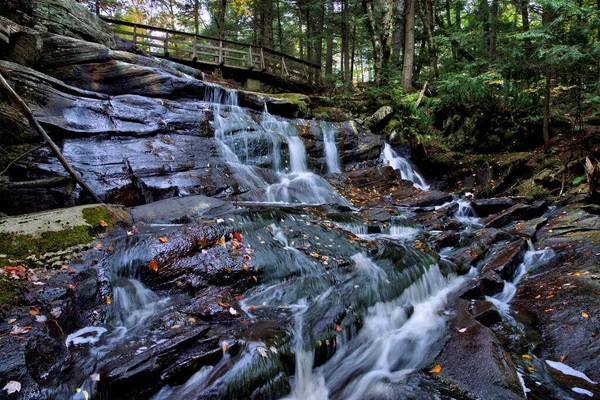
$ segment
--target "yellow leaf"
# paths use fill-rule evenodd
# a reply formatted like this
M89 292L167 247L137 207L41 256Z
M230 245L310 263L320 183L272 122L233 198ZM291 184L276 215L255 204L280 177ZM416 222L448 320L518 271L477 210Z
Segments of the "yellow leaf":
M162 243L164 243L168 242L168 238L165 236L161 237L159 237L159 241Z
M112 302L110 296L107 295L105 298L106 302L106 304L111 305Z
M225 248L226 248L226 244L225 237L224 235L215 243L217 244Z
M531 356L527 354L523 354L522 357L522 358L526 359L530 359L532 358Z
M30 306L30 309L29 314L31 315L35 315L33 316L40 314L40 310L35 306Z
M440 365L439 364L437 365L431 370L429 371L432 373L440 373L442 369Z

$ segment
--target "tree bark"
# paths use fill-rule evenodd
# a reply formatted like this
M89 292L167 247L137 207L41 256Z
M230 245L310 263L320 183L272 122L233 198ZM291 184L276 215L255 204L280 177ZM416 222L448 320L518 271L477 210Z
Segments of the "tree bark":
M381 4L383 9L382 11L381 30L381 70L383 80L388 81L390 70L389 66L392 47L393 31L393 0L382 0Z
M548 149L550 137L550 104L552 76L552 67L547 59L546 61L545 72L546 77L545 82L544 105L543 133L544 146ZM546 6L545 6L542 13L542 23L545 25L549 25L552 21L552 14L550 9Z
M497 33L498 15L499 7L498 0L493 0L491 7L491 28L489 44L489 60L492 61L494 60L496 49Z
M404 25L405 17L404 19L405 9L405 0L397 0L396 10L395 12L393 33L392 56L392 65L397 68L400 68L402 64L402 50L404 42Z
M437 65L438 61L437 56L437 51L435 46L433 34L434 22L434 14L432 0L424 0L424 12L420 12L423 22L427 43L429 50L431 75L434 79L438 74L438 69Z
M352 77L350 74L350 63L349 40L350 36L349 23L349 13L348 9L349 7L348 0L342 0L342 51L343 69L342 73L344 82L344 86L346 93L350 92L352 85Z
M223 39L225 34L225 18L226 14L227 0L219 0L219 5L217 15L217 26L218 34L219 38Z
M406 0L405 27L404 55L403 59L402 82L403 92L406 93L410 92L413 88L412 83L414 64L415 39L414 35L415 19L415 0Z
M316 34L314 42L315 46L314 56L313 63L321 67L322 65L323 41L323 37L325 14L325 5L321 3L316 3L316 11L314 20L315 22L315 30ZM313 82L320 82L321 78L319 74L320 70L314 69L315 76L313 78Z
M373 61L375 81L379 83L380 77L382 53L381 54L382 46L380 38L375 27L375 7L374 0L362 0L363 12L365 16L365 24L371 41L373 52ZM347 0L343 0L343 4L347 4ZM344 16L342 16L343 20Z
M258 41L259 45L263 47L272 50L274 47L273 26L273 4L272 0L260 0L259 6L260 12L259 11L258 32Z
M335 13L333 5L333 0L329 0L326 4L327 24L326 54L325 61L325 75L329 78L331 77L333 70L333 47L334 43L335 21Z
M194 6L193 10L194 16L194 32L197 36L199 33L199 13L200 9L199 4L199 0L194 0Z

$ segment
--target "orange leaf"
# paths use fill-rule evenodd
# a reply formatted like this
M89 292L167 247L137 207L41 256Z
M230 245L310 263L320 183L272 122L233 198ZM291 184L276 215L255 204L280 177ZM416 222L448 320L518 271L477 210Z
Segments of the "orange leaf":
M335 327L336 330L340 332L343 330L340 326L336 324Z
M587 312L583 312L581 313L582 317L587 318L589 318L589 314Z
M102 227L108 227L108 223L107 223L103 220L99 220L99 225Z
M30 309L29 314L32 315L36 315L40 314L40 310L35 306L30 306Z
M242 242L242 237L241 233L237 232L236 231L233 235L234 239L240 242Z
M106 304L110 305L112 302L110 296L107 295L105 298L106 302Z
M431 370L429 371L432 373L440 373L442 369L440 365L439 364L437 365Z
M168 242L168 238L165 236L161 237L159 237L159 241L162 243L164 243Z
M567 353L566 355L565 353L562 357L561 355L560 362L564 362L568 357Z
M153 260L149 262L149 269L152 271L157 272L158 270L158 264L156 260Z

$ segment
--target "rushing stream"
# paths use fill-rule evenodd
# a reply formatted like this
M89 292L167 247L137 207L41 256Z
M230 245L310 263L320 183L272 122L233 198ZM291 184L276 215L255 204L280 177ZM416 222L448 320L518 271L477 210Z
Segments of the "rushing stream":
M417 225L401 217L374 229L357 220L345 222L317 221L310 211L285 211L278 208L324 204L347 207L351 205L322 177L313 172L299 133L314 121L280 119L268 113L252 114L237 104L237 92L208 85L205 99L212 104L214 129L220 152L246 197L257 207L221 219L231 232L238 232L240 244L220 243L226 249L242 248L261 280L254 276L255 288L235 285L241 309L229 308L231 315L242 314L251 328L212 328L206 335L223 338L216 345L218 351L201 356L212 362L193 368L193 357L182 364L192 371L179 377L176 366L170 367L159 377L172 383L140 396L157 399L230 398L269 398L287 394L289 399L398 399L411 397L418 390L420 371L438 355L448 316L445 312L449 296L478 272L474 269L460 277L439 262L439 256L418 249L425 234ZM177 277L161 286L147 277L148 264L155 255L156 235L177 235L179 225L145 227L137 236L117 239L113 252L100 261L107 292L112 296L110 310L104 317L105 324L84 328L68 336L65 344L73 350L71 367L64 369L64 383L46 392L52 398L80 398L121 388L121 376L134 376L156 360L174 356L167 346L187 335L198 335L202 327L195 327L196 320L178 309L194 300L185 290L179 290ZM321 121L316 127L321 133L328 174L341 173L337 144L338 125ZM404 179L411 180L417 188L426 190L430 187L408 162L385 143L380 163L396 168ZM505 292L490 301L505 305L514 294L514 285L526 270L545 261L549 254L529 250L514 283L505 285ZM465 225L476 226L478 218L466 201L459 201L455 217Z

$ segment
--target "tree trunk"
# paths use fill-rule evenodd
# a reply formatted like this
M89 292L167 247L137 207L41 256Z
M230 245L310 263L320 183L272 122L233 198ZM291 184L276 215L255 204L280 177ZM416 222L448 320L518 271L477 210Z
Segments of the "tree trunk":
M392 65L396 68L400 68L402 63L402 49L404 42L404 26L405 0L397 0L396 10L394 20L393 36L392 53Z
M404 55L403 59L402 82L403 92L406 93L410 92L413 88L412 83L414 64L415 38L414 36L415 20L415 0L406 0L405 25Z
M334 43L335 21L335 13L333 5L333 0L329 0L327 3L327 36L326 51L325 74L327 77L331 77L333 70L333 47Z
M217 26L218 34L219 38L223 39L225 34L225 18L226 14L227 0L219 0L219 6L217 16Z
M446 26L447 24L446 32L447 36L451 36L453 32L452 27L451 7L450 0L445 0L445 4ZM451 40L451 48L452 58L455 63L458 59L456 49L456 42L453 40Z
M434 43L433 32L433 7L432 0L424 0L424 7L425 9L423 13L419 6L420 15L423 22L427 43L429 50L431 75L434 79L438 74L437 61L437 51Z
M273 26L273 2L270 0L260 0L259 7L260 10L259 15L258 26L259 24L258 44L263 47L272 50L274 47Z
M481 21L483 34L482 39L483 39L483 43L480 55L484 58L486 53L489 53L490 35L490 12L489 7L488 0L480 0L478 13L479 15L479 20Z
M193 10L194 16L194 32L197 36L199 33L199 13L200 9L199 4L199 0L194 0L194 6Z
M297 8L299 23L299 58L303 60L304 54L304 44L303 31L302 33L303 27L303 16L302 7L300 2L297 2Z
M461 15L464 7L463 0L456 0L455 7L455 21L456 31L459 32L462 28L462 22Z
M325 9L325 5L321 3L316 3L316 11L314 20L315 22L315 30L316 34L314 42L315 43L315 47L313 63L320 67L322 66L323 34L324 29ZM320 82L321 77L319 74L319 70L315 69L314 73L313 82Z
M373 61L375 80L379 84L382 59L382 44L375 25L375 11L374 0L362 0L363 12L365 16L365 23L371 42L373 50ZM347 0L343 0L343 4L347 4Z
M544 104L543 134L544 146L548 149L550 137L550 107L552 67L547 59L546 61L545 73L546 77L545 83ZM545 26L552 22L552 16L551 11L547 6L543 8L542 17L542 22Z
M283 37L282 28L281 15L280 4L280 0L277 0L277 17L278 31L278 35L279 51L283 53L284 53L283 44Z
M489 61L493 61L495 56L496 48L497 33L498 15L499 7L498 0L493 0L491 7L491 28L489 44Z
M382 0L383 13L381 23L381 70L383 81L388 81L390 70L389 66L392 47L393 31L393 0Z
M342 46L343 74L344 86L346 93L350 92L352 84L352 78L350 74L350 64L349 41L349 14L348 9L349 7L348 0L342 0Z

